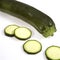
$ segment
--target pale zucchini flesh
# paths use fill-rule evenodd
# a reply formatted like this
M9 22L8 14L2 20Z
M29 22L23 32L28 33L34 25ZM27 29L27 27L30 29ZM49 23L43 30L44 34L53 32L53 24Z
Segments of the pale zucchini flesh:
M19 27L21 28L17 28L15 31L15 36L19 39L25 40L31 37L32 33L31 30L25 27Z
M41 43L35 40L29 40L25 42L23 46L24 51L28 53L29 54L36 54L42 50L42 46Z
M19 27L19 26L12 24L13 25L8 25L4 30L5 34L9 36L14 36L14 30Z
M60 60L60 47L56 46L51 46L47 48L45 52L45 54L48 59L49 60Z

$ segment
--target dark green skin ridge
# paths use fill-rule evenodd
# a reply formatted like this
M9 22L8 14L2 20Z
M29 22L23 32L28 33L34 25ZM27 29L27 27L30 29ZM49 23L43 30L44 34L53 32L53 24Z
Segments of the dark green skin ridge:
M30 24L37 29L38 32L39 30L39 34L40 33L45 37L52 36L53 34L56 30L55 24L54 23L52 19L48 16L35 8L24 3L16 1L8 0L4 1L6 0L1 0L0 3L0 11L2 11L17 17ZM50 31L51 31L51 32L50 33Z
M49 47L45 50L46 59L47 58L49 60L56 60L54 59L53 59L49 57L48 56L46 53L47 50L51 47L58 47L60 50L60 47L58 46L53 45ZM55 59L58 60L60 60L60 59Z

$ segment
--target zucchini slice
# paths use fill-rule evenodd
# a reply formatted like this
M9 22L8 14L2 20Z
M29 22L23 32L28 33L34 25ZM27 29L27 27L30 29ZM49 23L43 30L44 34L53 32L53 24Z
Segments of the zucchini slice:
M20 26L15 25L11 24L13 25L8 25L4 30L5 34L9 36L14 36L14 30Z
M41 51L42 50L42 46L41 43L35 40L30 40L26 41L23 45L23 47L24 51L28 53L29 54L35 54Z
M31 37L32 33L31 30L25 27L19 27L21 28L17 28L15 31L15 36L19 39L25 40Z
M60 60L60 47L56 46L51 46L47 48L45 52L46 56L48 59L49 60Z

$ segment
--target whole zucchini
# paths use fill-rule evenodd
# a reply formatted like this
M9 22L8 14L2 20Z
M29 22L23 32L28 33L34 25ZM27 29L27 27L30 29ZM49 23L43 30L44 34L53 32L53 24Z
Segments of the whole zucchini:
M56 30L55 24L54 23L52 19L48 16L35 8L24 3L13 0L1 0L0 3L0 11L2 11L10 14L19 18L20 18L30 24L37 29L38 32L39 30L39 34L40 33L45 37L52 36L53 34Z

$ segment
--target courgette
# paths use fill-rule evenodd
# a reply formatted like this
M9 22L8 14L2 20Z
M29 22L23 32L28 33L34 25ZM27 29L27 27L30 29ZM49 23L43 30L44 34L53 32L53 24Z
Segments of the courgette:
M14 24L11 25L7 25L9 26L5 27L4 32L7 36L14 36L14 32L16 28L18 28L20 27Z
M15 30L15 36L19 39L25 40L31 37L32 33L31 30L25 27L21 27L16 29Z
M49 60L60 60L60 47L58 46L51 46L47 48L45 52L45 54L48 59Z
M42 46L40 42L36 40L30 40L26 41L23 45L23 47L24 51L28 53L29 54L36 54L42 50Z
M36 28L37 32L38 30L40 34L41 33L44 37L52 36L54 33L55 31L56 33L56 29L55 24L51 18L42 12L33 7L21 2L16 1L12 0L1 0L0 3L0 11L2 11L17 17L20 18L30 24L35 28Z

